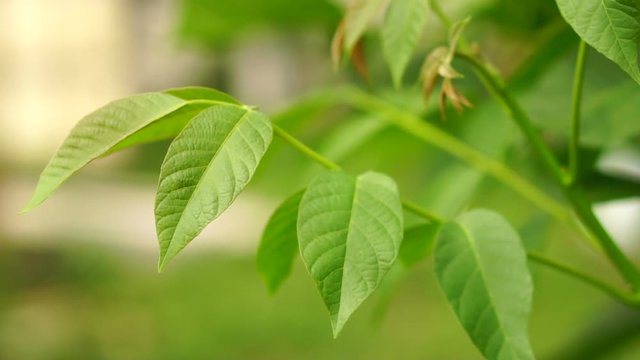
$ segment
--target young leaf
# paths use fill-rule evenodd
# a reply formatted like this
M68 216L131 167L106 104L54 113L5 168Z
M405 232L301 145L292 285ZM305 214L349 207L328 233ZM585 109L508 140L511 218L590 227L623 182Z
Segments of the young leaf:
M366 30L367 26L378 14L383 5L385 4L386 0L352 0L346 12L344 27L344 47L349 54Z
M406 267L411 267L432 253L437 233L441 225L437 223L428 223L414 226L405 230L403 239L399 251L399 258L402 264Z
M445 224L440 231L436 244L434 267L437 278L451 305L458 318L475 344L487 359L534 359L528 337L528 319L530 314L533 288L527 264L525 251L517 233L500 215L486 210L475 210L462 215L454 222Z
M284 201L275 211L269 220L264 231L257 253L257 262L258 270L265 281L270 293L275 293L279 287L288 276L291 270L296 253L298 249L297 224L298 209L304 190L294 194Z
M640 3L636 0L556 0L558 6L562 15L580 37L588 44L616 63L633 78L636 82L640 83L640 70L638 66L638 41L640 37Z
M187 125L171 144L161 168L155 208L156 228L160 244L160 270L182 249L229 206L250 180L272 139L272 128L269 119L259 112L231 105L221 105L205 109Z
M397 187L392 179L383 174L368 172L355 177L342 172L330 172L317 177L309 186L304 195L300 204L297 224L299 244L302 258L309 272L314 280L329 311L334 335L337 336L350 316L359 306L378 286L396 259L403 233L403 215Z
M186 104L184 100L168 94L156 93L149 93L134 96L114 101L88 115L79 121L41 174L32 198L23 210L25 212L31 210L49 197L52 192L74 173L96 158L106 153L113 147L149 124L177 110Z
M428 6L428 0L393 0L389 6L385 18L382 30L383 52L386 60L390 68L393 82L396 87L400 87L404 72L416 48L422 32L425 23Z

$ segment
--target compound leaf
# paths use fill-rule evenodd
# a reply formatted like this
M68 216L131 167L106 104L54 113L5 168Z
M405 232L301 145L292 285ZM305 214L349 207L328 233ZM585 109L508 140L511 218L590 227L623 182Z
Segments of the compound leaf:
M396 87L400 87L404 72L418 44L425 23L428 6L428 0L393 0L389 6L385 18L382 30L383 52L386 60L390 68L393 82Z
M214 105L227 103L241 105L238 101L230 96L217 90L200 87L187 87L185 88L172 89L159 93L148 93L133 96L111 102L81 119L68 136L42 173L31 200L22 211L27 212L46 200L50 194L72 175L93 160L137 144L162 140L176 136L186 123L203 110Z
M640 70L638 66L640 31L640 2L636 0L556 0L558 6L562 15L582 39L588 44L616 63L633 78L636 82L640 83Z
M156 228L160 246L159 270L229 206L250 180L272 139L272 128L269 119L261 113L245 108L232 105L218 105L207 109L191 120L171 144L162 165L155 206Z
M304 192L300 191L287 198L275 211L270 218L263 233L257 253L257 262L258 270L266 283L270 293L275 293L290 273L296 253L298 249L297 224L298 208Z
M84 117L72 130L59 149L42 172L33 195L23 212L31 210L49 197L51 193L73 174L91 161L105 154L113 147L149 124L177 110L186 104L184 100L168 94L156 93L146 93L114 101Z
M531 307L533 286L527 265L525 250L515 230L498 214L485 210L475 210L462 215L454 222L445 224L440 231L436 244L434 267L439 282L458 318L477 347L489 359L534 359L529 341L527 328Z
M300 251L304 263L315 282L329 311L334 335L337 336L351 315L378 286L396 259L403 234L403 213L396 184L392 179L383 174L368 172L355 177L342 172L329 172L317 177L308 187L300 203L297 226Z

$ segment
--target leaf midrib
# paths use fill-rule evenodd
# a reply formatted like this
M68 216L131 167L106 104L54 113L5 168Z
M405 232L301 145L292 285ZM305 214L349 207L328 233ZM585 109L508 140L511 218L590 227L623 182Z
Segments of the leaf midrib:
M246 117L253 112L244 106L231 105L238 108L244 109L244 113L233 126L212 157L197 183L193 191L189 196L187 202L180 213L180 216L173 232L168 246L160 263L160 269L164 266L167 260L167 255L172 248L175 242L175 234L180 227L181 223L184 218L184 213L191 203L193 196L198 190L203 182L202 180L207 174L217 158L228 141L233 135L240 124L245 121ZM201 100L208 102L207 100Z
M358 185L360 181L360 176L356 176L355 180L349 213L349 222L347 227L347 231L345 243L345 249L344 258L342 262L342 266L343 272L342 272L339 297L338 301L339 307L334 330L334 337L336 337L342 326L343 321L341 319L343 312L343 302L342 304L344 289L344 279L345 273L344 271L348 256L349 244L350 235L352 231L353 221L353 211L355 207L357 194Z

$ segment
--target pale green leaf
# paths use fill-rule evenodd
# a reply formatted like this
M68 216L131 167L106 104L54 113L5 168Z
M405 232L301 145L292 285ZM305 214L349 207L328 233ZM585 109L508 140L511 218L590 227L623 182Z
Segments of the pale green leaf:
M146 126L172 113L185 105L186 101L171 95L158 93L149 93L134 96L114 101L86 116L76 125L43 171L33 195L23 212L29 211L44 201L57 188L73 174L91 161L106 153L113 147Z
M314 280L329 311L334 335L337 336L351 315L378 286L396 259L403 234L403 215L397 187L393 180L385 175L372 172L368 172L355 177L342 172L328 172L318 177L311 183L303 196L299 209L298 220L298 238L302 258L309 272Z
M404 235L399 252L399 258L402 264L407 267L413 266L423 259L427 257L432 253L437 233L441 225L437 223L430 223L428 224L422 224L411 227L405 230Z
M382 30L383 52L386 60L389 65L394 85L400 87L404 72L418 44L425 23L428 6L428 0L393 0L387 10Z
M348 54L350 53L360 38L362 37L366 30L368 25L379 13L386 2L386 0L352 0L346 12L345 21L344 47Z
M108 153L112 153L134 145L159 141L173 138L180 132L189 121L203 110L215 105L226 104L242 105L239 101L227 94L217 90L203 87L184 87L162 91L165 93L187 101L185 105L179 109L151 123L125 139L110 149Z
M262 238L257 253L257 262L258 270L266 283L268 288L271 293L275 293L285 279L289 276L298 247L297 224L298 208L304 192L301 191L294 194L287 199L278 207L270 218L263 233Z
M214 89L203 87L192 86L188 87L176 88L163 91L164 93L172 95L185 100L204 100L208 102L211 101L222 103L226 103L238 105L243 105L238 100L223 92Z
M228 105L218 105L207 109L191 120L170 146L161 168L155 208L157 233L160 244L160 269L227 208L249 182L272 139L272 129L270 121L262 114L251 109Z
M616 63L633 78L636 82L640 83L640 71L638 64L640 33L640 2L636 0L556 0L561 13L565 19L585 42Z
M533 287L527 264L525 251L517 233L499 214L485 210L475 210L462 215L454 222L445 224L440 231L436 244L434 265L437 278L458 318L475 344L487 359L534 359L528 336L528 321L531 309Z

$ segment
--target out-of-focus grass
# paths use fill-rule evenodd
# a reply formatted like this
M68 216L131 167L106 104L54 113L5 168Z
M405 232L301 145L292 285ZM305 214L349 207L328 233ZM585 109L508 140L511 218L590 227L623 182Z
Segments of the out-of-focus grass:
M53 359L412 359L474 359L479 357L446 305L426 262L407 273L393 289L387 313L378 326L372 320L381 294L368 301L355 316L339 339L332 341L328 318L314 287L298 261L292 277L273 298L268 295L256 272L253 257L218 254L204 254L176 264L162 274L156 274L153 262L144 255L137 263L134 256L124 256L102 247L79 245L56 250L9 248L5 242L0 253L0 359L24 360ZM541 270L542 284L539 288L531 328L533 345L541 356L555 352L575 338L607 302L601 295L584 286Z

